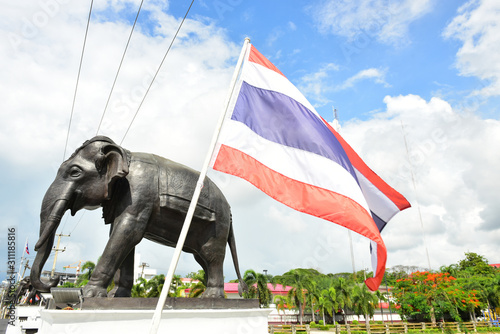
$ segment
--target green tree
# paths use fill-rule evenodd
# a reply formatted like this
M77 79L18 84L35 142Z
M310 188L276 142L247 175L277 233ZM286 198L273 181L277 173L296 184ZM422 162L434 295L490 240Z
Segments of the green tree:
M293 304L297 306L299 310L299 319L301 325L303 322L303 317L306 304L306 300L307 288L311 285L311 281L316 278L321 274L319 272L313 269L306 269L298 268L289 271L280 276L275 276L276 282L281 284L285 286L290 286L291 288L288 292L288 297Z
M482 303L486 306L490 313L490 314L494 314L494 309L500 306L500 274L497 273L493 276L477 276L469 278L468 281L472 280L473 282L468 284L478 290L478 296Z
M322 314L323 321L326 325L325 312L329 314L333 318L333 322L335 325L335 320L334 318L336 306L337 308L336 294L335 288L332 286L326 289L321 290L318 300L318 304L317 304L321 314Z
M353 286L352 281L347 280L341 277L335 283L334 287L336 291L336 299L339 307L343 310L344 316L344 323L347 324L347 314L346 309L352 307L353 303L352 297L353 295Z
M387 302L388 300L386 296L379 290L378 290L374 292L377 297L379 301L379 303L382 302ZM383 308L384 307L380 306L382 318L382 322L384 322L384 317Z
M67 288L75 288L76 286L76 284L68 281L66 281L62 286L62 287Z
M445 312L450 313L458 322L460 318L457 310L462 307L458 302L465 293L460 285L456 283L457 279L446 273L415 272L405 279L398 280L393 291L393 296L400 307L398 311L402 317L408 318L415 317L422 317L430 318L431 322L435 325L437 315L442 317Z
M288 309L289 310L293 307L292 304L287 295L277 295L275 298L275 302L276 308L279 314L280 311L282 311L284 316L284 322L286 325L286 312L284 312Z
M202 270L197 271L199 272L193 272L187 275L187 277L192 279L195 283L190 284L190 288L189 286L190 291L188 297L193 298L200 297L206 289L206 276L204 271Z
M317 304L320 297L321 291L318 287L318 281L314 280L312 280L308 283L307 287L306 300L307 305L309 305L311 312L312 317L312 321L316 322L315 316L316 310L318 306Z
M465 252L465 259L459 261L458 266L459 270L467 272L470 275L494 275L494 268L489 265L487 260L482 256L472 252Z
M137 283L134 285L133 286L131 292L131 297L136 298L145 298L146 296L147 290L146 286L147 282L143 277L139 277L136 281Z
M365 317L365 321L369 322L371 318L374 314L374 312L378 304L379 300L376 294L371 292L367 287L366 284L356 284L353 288L353 296L352 300L353 310L357 316L362 315Z
M249 288L248 292L243 293L244 298L253 298L257 297L259 299L259 303L261 307L269 307L269 305L272 301L273 296L268 286L268 276L260 273L256 273L254 270L250 269L246 270L243 276L243 280Z
M160 275L156 275L149 280L145 283L146 293L146 297L148 298L159 297L163 288L165 280L165 275L161 274Z
M82 273L78 278L76 282L76 286L79 287L83 286L87 284L95 267L96 266L94 262L90 261L86 261L81 268Z
M452 265L446 266L444 265L440 267L440 272L443 273L448 273L452 276L455 277L459 277L459 273L460 269L459 269L458 265L454 264L450 264Z
M466 307L472 321L475 317L476 311L486 307L491 310L500 305L499 271L489 265L487 260L482 256L472 252L467 252L464 259L460 260L457 265L453 264L441 269L451 273L455 270L460 285L467 291L474 291L477 296L464 296L463 300L466 300ZM478 299L479 303L475 301Z
M171 282L170 289L168 295L168 297L181 297L181 291L188 287L187 286L183 284L182 279L180 275L174 275Z

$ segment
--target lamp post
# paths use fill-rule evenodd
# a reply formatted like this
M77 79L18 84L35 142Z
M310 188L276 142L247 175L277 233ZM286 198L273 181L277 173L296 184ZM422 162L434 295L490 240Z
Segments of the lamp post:
M144 278L144 269L145 267L149 267L149 264L142 262L144 263L141 263L140 267L142 267L141 278Z

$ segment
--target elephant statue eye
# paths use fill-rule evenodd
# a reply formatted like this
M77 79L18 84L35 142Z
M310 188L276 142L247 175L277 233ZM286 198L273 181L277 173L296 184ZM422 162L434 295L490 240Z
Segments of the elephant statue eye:
M79 168L75 166L74 166L70 169L69 174L70 176L74 178L78 177L82 174L82 170Z

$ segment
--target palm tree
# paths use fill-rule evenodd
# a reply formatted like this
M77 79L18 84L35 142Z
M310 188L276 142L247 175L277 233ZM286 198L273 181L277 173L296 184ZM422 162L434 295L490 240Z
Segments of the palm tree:
M352 283L341 277L335 282L336 298L339 307L343 310L344 314L344 324L347 324L347 314L346 309L352 307L353 302L352 297L353 288Z
M181 277L180 275L173 275L172 281L170 287L169 294L168 292L168 297L180 297L180 293L183 288L185 288L185 287L182 282Z
M492 277L490 281L491 283L486 286L485 285L484 292L490 313L492 316L494 313L494 309L498 307L500 307L500 276L498 273L496 276Z
M337 294L334 286L333 285L328 288L328 295L332 304L332 312L330 313L332 317L332 323L334 324L336 323L335 314L339 307L338 299L337 298Z
M131 297L136 298L142 298L146 297L146 290L147 292L146 286L147 282L143 277L139 277L137 280L138 283L134 285L133 286L131 292Z
M315 317L315 307L318 301L320 293L319 289L317 289L317 284L319 284L315 281L310 281L307 287L307 292L306 296L307 302L310 305L312 317L312 321L316 322Z
M258 273L251 269L246 270L243 276L243 280L247 285L249 287L249 291L243 294L245 298L254 298L256 295L259 300L260 307L269 307L269 305L272 301L272 294L267 284L268 282L268 278L266 275Z
M92 272L95 268L95 263L91 261L86 261L81 268L82 273L78 278L75 284L79 287L83 286L87 284L91 276Z
M353 302L353 309L358 318L361 314L365 316L365 321L368 325L370 318L374 315L375 308L379 301L377 296L369 290L365 284L358 284L354 286L353 293L352 304Z
M294 287L288 291L287 297L291 300L293 304L297 306L299 310L299 319L301 326L303 323L303 318L306 301L306 290L300 287L300 283L298 287Z
M285 309L290 309L291 307L291 303L287 296L285 295L277 295L275 298L276 308L279 315L280 310L283 311L284 319L284 324L286 324L286 314Z
M145 283L146 293L146 297L149 298L155 297L159 297L163 288L165 280L165 275L161 274L160 275L156 275Z
M335 290L332 286L331 288L323 290L322 289L320 293L317 301L317 305L323 318L323 323L326 324L325 315L325 310L330 316L334 317L334 308L336 295ZM334 318L333 323L335 323L335 319Z
M439 268L440 272L443 273L448 273L455 278L459 276L459 269L458 265L454 264L452 264L448 266L444 265Z
M312 277L320 274L316 270L296 268L280 276L275 277L275 281L283 285L292 287L288 292L288 297L294 304L298 306L299 310L299 314L300 324L302 325L303 321L303 317L306 301L307 287L311 285Z
M385 295L379 290L377 290L376 292L375 290L375 295L376 295L379 301L379 303L382 301L387 301L387 299ZM380 307L382 315L382 322L384 322L384 318L383 309L382 305L378 304L380 305Z
M197 273L193 272L187 275L187 277L192 279L193 281L197 281L196 283L192 284L191 283L190 290L188 297L193 298L195 298L201 296L206 289L206 276L204 271L200 269Z

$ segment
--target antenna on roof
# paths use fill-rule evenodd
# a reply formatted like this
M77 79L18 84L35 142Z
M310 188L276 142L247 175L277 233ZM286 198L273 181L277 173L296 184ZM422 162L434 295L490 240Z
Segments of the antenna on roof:
M334 119L332 123L334 128L337 132L340 132L340 124L338 120L338 116L337 109L334 107L332 107L333 111Z

